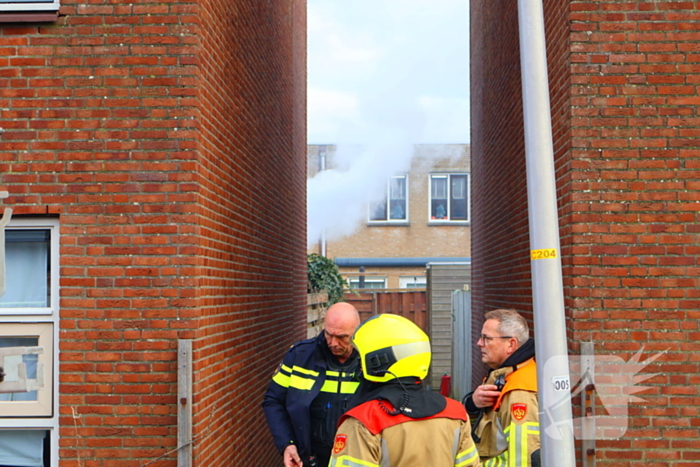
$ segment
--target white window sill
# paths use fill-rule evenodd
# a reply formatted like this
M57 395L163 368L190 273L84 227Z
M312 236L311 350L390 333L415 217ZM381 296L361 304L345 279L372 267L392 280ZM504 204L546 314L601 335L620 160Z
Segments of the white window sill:
M406 227L410 225L408 221L370 221L366 223L368 227L382 226L383 227L391 227L404 226Z
M438 220L429 220L428 225L431 226L463 226L470 225L470 221L460 221Z

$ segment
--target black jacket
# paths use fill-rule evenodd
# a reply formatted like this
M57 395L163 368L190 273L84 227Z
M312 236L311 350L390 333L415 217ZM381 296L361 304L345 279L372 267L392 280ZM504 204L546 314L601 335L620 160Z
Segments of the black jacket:
M318 443L317 434L312 432L311 407L313 400L323 392L325 397L331 393L345 396L345 400L349 399L359 385L356 374L359 366L359 360L356 350L341 367L341 371L337 371L339 364L328 348L323 331L318 337L297 342L289 349L282 362L274 374L264 397L263 406L266 418L276 446L281 454L289 444L295 444L302 459L312 454L311 449L312 442ZM342 411L335 410L328 413L329 419L325 425L332 427L331 440L335 433L335 428Z

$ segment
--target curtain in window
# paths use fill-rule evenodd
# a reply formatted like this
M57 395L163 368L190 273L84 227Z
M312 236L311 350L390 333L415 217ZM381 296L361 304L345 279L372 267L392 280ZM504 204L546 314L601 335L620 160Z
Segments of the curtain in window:
M19 308L48 307L48 273L49 245L48 241L13 241L9 235L13 231L7 231L5 248L6 274L6 290L4 295L0 297L0 308Z
M369 221L394 221L407 219L407 197L406 176L397 176L390 178L387 182L387 191L383 199L370 203L369 210Z
M21 467L44 467L43 454L43 441L47 432L44 430L0 430L0 465L5 465Z
M447 176L431 176L431 219L436 220L447 220L447 210L448 206L447 199Z
M383 221L387 220L387 206L386 199L376 202L370 203L370 221Z
M406 220L406 177L393 177L390 182L390 207L391 205L390 216L391 220Z
M467 220L467 179L466 175L453 175L451 178L451 192L450 215L450 220Z

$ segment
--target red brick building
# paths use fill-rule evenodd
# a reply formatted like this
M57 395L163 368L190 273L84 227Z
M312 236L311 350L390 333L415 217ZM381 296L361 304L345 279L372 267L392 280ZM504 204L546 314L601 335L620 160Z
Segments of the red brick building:
M697 2L578 1L556 0L544 2L565 299L570 354L578 354L581 342L593 342L596 355L617 355L627 360L641 348L645 358L669 350L641 372L658 375L643 384L652 388L639 394L645 401L630 404L629 430L619 439L596 442L594 457L599 466L697 465L700 460L700 388L700 283L700 218L700 143L698 85L700 78L700 19ZM531 312L530 265L517 7L512 3L477 0L471 2L472 168L472 225L473 309L476 317L495 307L511 307Z
M33 290L39 299L0 297L0 340L31 336L42 348L44 384L32 406L10 419L6 416L17 401L0 401L0 437L40 432L46 441L38 462L53 466L139 466L165 455L155 466L175 465L177 436L178 339L193 341L193 462L193 466L272 465L278 461L259 405L269 378L285 348L305 333L306 54L306 5L304 0L123 2L61 0L59 17L50 22L51 14L19 13L0 3L0 8L0 73L0 190L9 192L1 205L14 211L7 229L8 290ZM40 272L22 280L17 272L33 266ZM34 251L40 263L32 263L24 248Z

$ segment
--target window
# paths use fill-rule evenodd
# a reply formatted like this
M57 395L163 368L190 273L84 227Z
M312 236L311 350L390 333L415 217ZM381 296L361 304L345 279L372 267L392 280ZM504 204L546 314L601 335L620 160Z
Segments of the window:
M469 222L469 174L432 174L430 177L430 222Z
M50 416L52 409L51 398L52 376L52 362L50 358L53 341L53 323L3 323L0 327L0 365L3 369L4 376L0 386L0 415L5 416ZM16 401L22 401L22 404L15 404Z
M399 287L408 289L413 288L425 288L427 284L426 277L424 276L403 276L399 278Z
M5 236L5 292L0 298L0 314L51 314L50 302L51 298L49 279L49 243L50 231L43 229L6 229Z
M5 274L0 275L0 362L4 375L0 385L0 465L58 467L58 411L56 406L58 398L57 369L58 353L58 245L58 221L46 219L21 219L12 219L0 236L4 241L0 246L0 256Z
M60 6L59 0L0 0L0 12L4 13L17 12L41 12L58 11Z
M408 220L407 189L407 175L391 177L387 183L386 197L370 204L369 211L369 222L405 222Z
M59 17L60 0L0 0L0 23L13 22L11 23L28 22L38 23L43 22L55 22Z
M361 289L386 289L386 278L373 277L369 277L364 279L364 285ZM351 289L360 289L360 282L359 278L353 278L348 281Z

